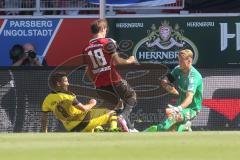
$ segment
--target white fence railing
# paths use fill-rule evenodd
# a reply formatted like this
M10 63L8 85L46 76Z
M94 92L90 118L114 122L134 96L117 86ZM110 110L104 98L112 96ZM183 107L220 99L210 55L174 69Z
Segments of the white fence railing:
M0 11L8 12L31 11L35 12L48 11L54 11L58 10L69 11L84 11L88 10L89 11L93 10L98 11L99 9L99 5L91 4L86 0L0 0ZM183 9L185 0L176 0L176 3L168 4L155 7L150 7L146 6L142 7L136 7L132 6L126 7L115 7L117 6L111 7L106 7L106 10L113 12L120 10L136 10L134 11L141 10L150 10L157 9L161 10L168 9Z

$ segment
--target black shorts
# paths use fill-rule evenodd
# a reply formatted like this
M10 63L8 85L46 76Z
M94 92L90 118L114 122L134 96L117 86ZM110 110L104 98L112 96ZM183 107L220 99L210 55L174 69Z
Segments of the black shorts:
M97 89L97 93L101 99L109 103L104 107L107 107L109 109L114 109L118 103L120 99L124 102L135 101L130 105L135 105L136 103L136 94L135 92L127 82L126 80L121 80L119 83L112 85L102 87L98 88ZM131 100L132 99L134 100Z

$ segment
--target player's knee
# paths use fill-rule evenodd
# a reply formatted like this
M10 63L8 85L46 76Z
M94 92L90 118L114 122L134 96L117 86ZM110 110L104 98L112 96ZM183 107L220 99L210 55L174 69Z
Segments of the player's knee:
M124 105L122 101L123 100L119 100L114 109L116 112L116 110L120 110L123 109Z
M132 107L136 106L137 102L137 101L136 97L132 97L127 100L128 105L132 106Z
M135 91L133 91L129 93L131 93L131 94L127 96L127 103L132 106L135 106L137 103L137 97Z

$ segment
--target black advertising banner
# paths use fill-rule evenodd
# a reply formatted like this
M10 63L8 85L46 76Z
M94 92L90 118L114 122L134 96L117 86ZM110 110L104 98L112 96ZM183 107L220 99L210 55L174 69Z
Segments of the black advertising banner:
M51 92L48 86L48 77L54 71L49 68L41 69L42 68L34 69L27 68L27 70L15 69L16 70L4 69L0 70L0 100L0 132L41 132L41 108L44 98ZM215 69L217 68L209 69L198 69L202 73L204 86L203 103L203 108L196 118L192 122L193 130L240 130L240 82L240 71L238 68L234 69L230 68L226 69ZM165 109L168 103L174 105L176 100L176 97L166 93L159 85L158 77L165 73L166 69L159 65L154 65L142 65L133 66L127 69L122 67L121 74L137 92L137 105L133 110L130 117L135 124L136 129L143 130L150 126L150 125L157 124L165 118ZM94 98L98 100L97 106L107 106L107 104L99 97L91 83L87 83L83 78L85 74L84 70L79 69L72 72L69 76L70 90L75 93L80 102L84 103L87 99ZM64 131L60 122L54 118L52 114L49 114L49 131ZM143 68L150 72L143 72ZM147 86L151 86L152 90L148 89ZM134 73L133 71L139 71ZM144 83L146 87L144 89Z
M120 52L124 52L126 54L135 56L140 63L158 63L170 65L170 64L174 65L177 64L177 54L180 49L188 48L194 52L194 58L193 63L200 67L235 67L240 66L240 17L236 16L228 17L170 17L148 18L117 18L109 19L109 23L110 27L109 36L116 40L119 44Z

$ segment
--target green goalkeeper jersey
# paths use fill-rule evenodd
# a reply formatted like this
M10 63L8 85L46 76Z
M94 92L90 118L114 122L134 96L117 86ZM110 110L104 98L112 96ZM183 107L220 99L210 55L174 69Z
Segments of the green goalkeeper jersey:
M180 66L178 66L174 68L171 73L177 82L178 87L180 95L176 105L180 105L184 100L186 97L186 92L188 91L193 92L194 96L193 97L192 103L187 107L197 111L200 111L202 107L202 102L203 88L202 77L200 73L192 66L188 75L184 75L180 68Z

